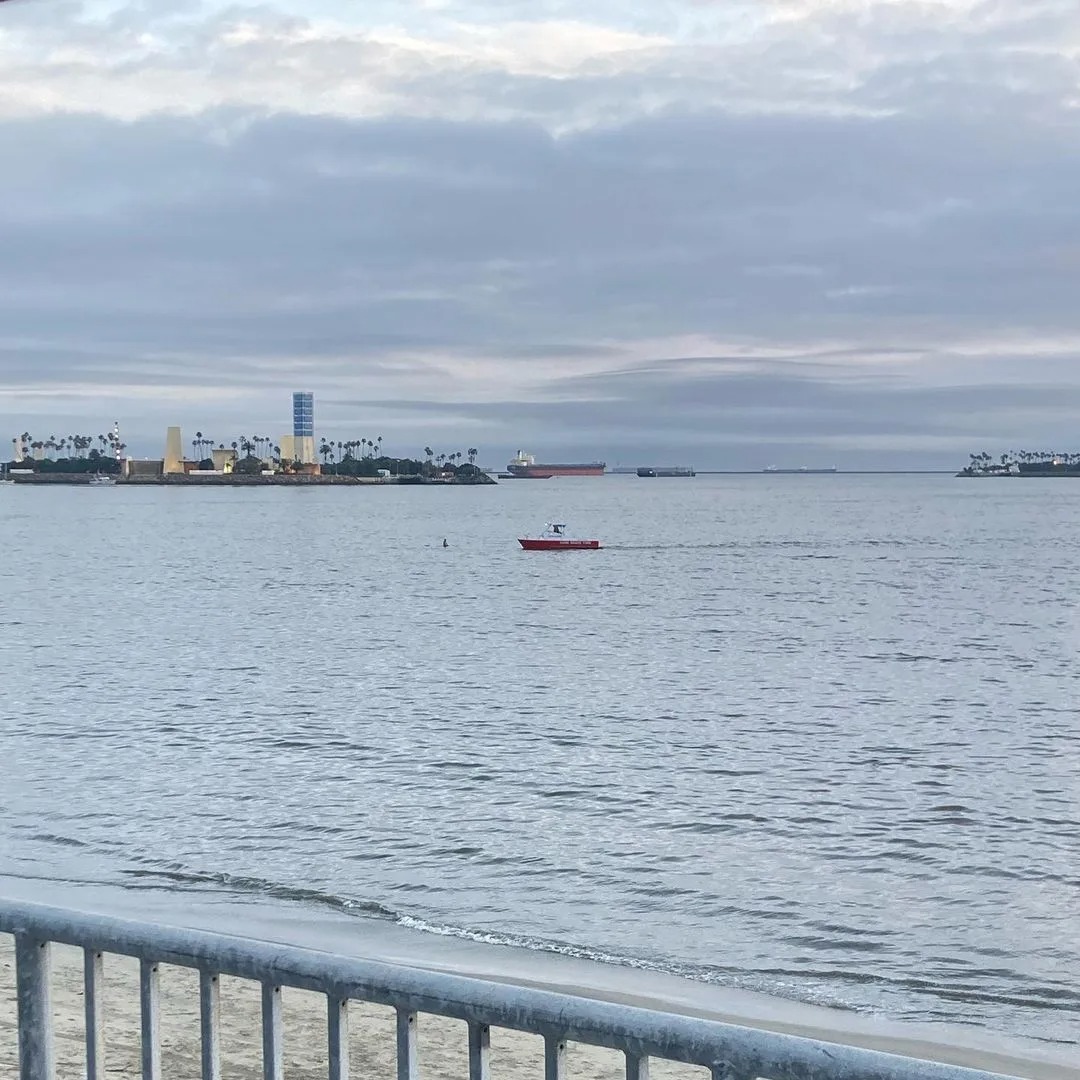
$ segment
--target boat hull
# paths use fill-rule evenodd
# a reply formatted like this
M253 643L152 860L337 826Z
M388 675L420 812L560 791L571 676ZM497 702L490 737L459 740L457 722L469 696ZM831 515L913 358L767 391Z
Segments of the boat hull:
M541 551L590 550L596 550L600 548L600 541L595 539L545 538L519 538L519 543L524 550Z
M512 463L507 467L507 471L516 478L530 478L545 479L557 476L603 476L606 468L605 463L595 463L571 464L535 464L523 465Z

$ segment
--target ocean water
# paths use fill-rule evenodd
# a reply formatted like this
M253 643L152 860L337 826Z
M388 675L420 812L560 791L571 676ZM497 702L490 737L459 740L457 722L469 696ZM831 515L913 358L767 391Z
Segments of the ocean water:
M1080 1044L1080 686L1078 682L1080 485L1052 480L966 482L946 477L698 477L694 479L564 479L473 489L0 489L0 876L31 881L91 882L129 892L147 886L321 905L438 934L565 952L906 1020L960 1023L1061 1044ZM606 542L600 553L521 553L514 537L555 517Z

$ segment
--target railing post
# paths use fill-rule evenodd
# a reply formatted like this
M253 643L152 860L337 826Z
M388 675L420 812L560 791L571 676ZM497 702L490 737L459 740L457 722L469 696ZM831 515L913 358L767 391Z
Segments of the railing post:
M328 1064L329 1080L349 1080L349 1000L331 995L327 998L328 1018Z
M418 1080L417 1045L417 1014L403 1009L397 1009L397 1080Z
M105 1059L103 1029L103 983L104 965L102 953L90 948L84 950L84 1002L87 1080L104 1080L105 1072Z
M710 1069L711 1075L711 1080L747 1080L727 1062L719 1062L713 1064Z
M142 1074L143 1080L160 1080L161 1076L160 1013L159 968L153 961L143 960L140 965L140 993Z
M283 1064L282 1003L281 986L274 983L264 982L262 988L263 1071L265 1080L282 1080L284 1071Z
M202 1080L220 1080L221 1075L220 1058L220 980L216 973L204 970L200 972L200 1017L201 1039L201 1066Z
M25 934L15 934L19 1059L19 1080L54 1080L54 1067L50 989L50 944Z
M562 1038L547 1036L545 1040L545 1080L565 1080L566 1072L566 1042Z
M469 1080L490 1080L490 1029L488 1025L475 1023L469 1023Z
M649 1058L631 1054L629 1051L626 1055L626 1080L649 1080Z

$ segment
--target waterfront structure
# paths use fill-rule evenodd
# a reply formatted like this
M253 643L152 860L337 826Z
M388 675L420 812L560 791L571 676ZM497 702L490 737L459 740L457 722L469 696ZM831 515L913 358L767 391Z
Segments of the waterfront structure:
M293 436L285 436L280 439L281 457L283 461L298 461L305 465L311 465L316 463L314 428L314 396L312 392L293 392Z
M184 459L181 428L177 426L171 426L167 429L164 459L164 474L169 475L180 474L184 472Z
M221 447L211 450L211 458L216 472L227 473L231 472L234 465L238 458L237 451L230 448Z
M165 475L165 461L161 459L135 459L130 457L123 460L123 477L128 478L157 478Z

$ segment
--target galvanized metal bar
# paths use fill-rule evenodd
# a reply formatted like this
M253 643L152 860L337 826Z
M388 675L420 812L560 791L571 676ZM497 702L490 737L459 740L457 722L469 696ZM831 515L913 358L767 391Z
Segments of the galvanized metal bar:
M262 1012L263 1066L264 1080L283 1080L284 1072L283 1057L282 1006L281 984L264 981L262 987Z
M0 901L0 931L21 936L25 982L20 982L20 1015L48 1017L39 993L48 994L44 982L33 983L25 941L48 941L132 956L148 962L202 968L279 987L285 985L390 1006L407 1015L425 1011L483 1025L536 1033L548 1038L609 1047L637 1057L653 1057L713 1068L720 1062L738 1077L767 1077L771 1080L1002 1080L998 1074L801 1037L530 988L366 960L270 942L71 911L25 902ZM32 1023L20 1032L20 1060L29 1062L24 1080L51 1080L52 1067L46 1028ZM406 1064L415 1069L415 1053L405 1055Z
M711 1074L711 1080L759 1080L756 1075L737 1068L727 1062L719 1062L713 1064L710 1070Z
M649 1057L636 1055L626 1053L626 1080L649 1080Z
M143 959L140 965L141 1056L142 1060L142 1080L161 1080L160 1007L159 966L155 961Z
M418 1080L419 1076L418 1064L417 1013L400 1007L397 1011L397 1080Z
M566 1040L559 1036L546 1036L545 1041L545 1080L566 1080Z
M48 941L29 933L21 933L13 929L15 936L19 1063L19 1080L54 1080L55 1074L52 1029L52 1017L50 987L50 945Z
M332 996L327 997L328 1021L328 1048L329 1080L349 1080L349 1004L348 999Z
M101 950L84 949L84 1002L87 1080L105 1080L105 1057L103 1015L104 959Z
M202 969L200 976L201 1079L203 1080L221 1080L220 1052L220 980L218 974Z
M488 1025L475 1023L469 1023L469 1080L490 1080L490 1029Z

